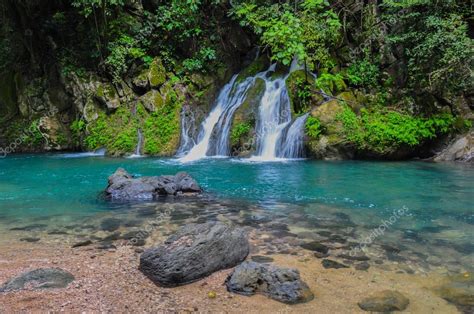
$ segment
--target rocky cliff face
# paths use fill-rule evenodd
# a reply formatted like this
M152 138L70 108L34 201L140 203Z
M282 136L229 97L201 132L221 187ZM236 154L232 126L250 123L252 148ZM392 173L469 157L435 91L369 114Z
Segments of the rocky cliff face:
M180 113L183 106L201 107L206 111L220 85L227 79L226 71L218 71L215 76L193 75L185 84L165 68L157 57L150 65L139 70L129 79L114 83L99 77L92 72L80 76L73 73L61 74L53 81L41 78L28 81L19 73L11 73L1 76L3 81L0 102L2 125L0 129L3 147L8 147L10 152L30 152L72 150L92 150L106 147L108 154L117 156L133 152L137 143L137 129L142 129L144 135L143 152L150 155L169 156L174 154L179 146L180 132Z

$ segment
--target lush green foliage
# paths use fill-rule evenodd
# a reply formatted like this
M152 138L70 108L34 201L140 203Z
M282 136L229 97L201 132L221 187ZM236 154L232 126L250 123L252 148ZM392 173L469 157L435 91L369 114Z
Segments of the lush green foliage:
M242 26L250 26L254 32L260 36L263 45L270 47L273 60L289 65L295 56L300 60L307 61L311 69L318 68L327 68L333 66L332 58L329 51L340 39L340 24L338 16L329 8L329 2L322 0L305 0L296 4L290 2L286 3L269 4L261 1L245 1L234 7L232 13L240 22Z
M326 94L333 95L340 91L345 90L346 86L343 75L340 73L335 74L327 73L322 73L316 80L316 85L318 88L323 90Z
M182 101L174 91L170 91L167 96L167 99L163 105L159 107L144 120L143 125L143 133L145 137L144 150L145 154L160 155L169 155L173 153L173 149L177 146L180 132L180 112L182 105Z
M463 19L463 14L469 14L470 7L466 2L450 0L445 1L427 0L396 2L392 0L385 0L386 13L385 19L394 21L394 25L388 41L394 48L403 46L404 59L408 72L407 82L409 87L424 92L431 92L439 94L444 90L459 91L472 85L472 67L474 63L474 49L473 40L467 36L467 22Z
M232 127L232 128L230 136L231 145L235 146L239 144L241 140L247 136L252 128L251 124L247 122L240 122L242 123L238 123Z
M403 145L414 146L421 144L425 140L433 138L438 134L448 132L452 126L455 120L453 116L449 114L443 114L437 115L427 118L420 118L387 109L374 109L370 111L365 109L362 110L360 116L356 115L348 106L342 113L338 114L337 118L343 125L343 134L347 140L355 144L358 149L377 152L382 154L387 153Z
M106 148L108 152L113 155L117 154L121 154L125 152L133 152L137 143L137 121L132 115L129 108L121 107L113 114L108 116L103 113L99 113L98 118L87 126L87 135L84 141L87 149L92 150L102 148Z
M319 119L311 116L310 115L307 119L305 124L306 134L310 137L314 139L317 139L322 132L321 128L321 124Z

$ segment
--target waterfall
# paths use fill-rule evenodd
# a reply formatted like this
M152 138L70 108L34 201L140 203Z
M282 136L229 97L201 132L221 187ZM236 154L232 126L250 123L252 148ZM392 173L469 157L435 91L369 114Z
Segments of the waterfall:
M181 143L176 156L183 156L196 144L192 136L195 123L195 117L193 112L190 108L188 104L182 107L181 116Z
M141 129L138 129L137 132L137 146L136 146L134 154L133 154L128 158L137 158L142 157L141 153L141 149L143 144L143 137Z
M259 117L256 128L257 138L257 154L252 158L264 161L267 160L275 160L278 156L279 150L281 147L282 136L285 129L291 122L291 114L290 103L285 83L285 78L277 78L279 79L272 80L266 79L266 88L259 107Z
M208 116L201 124L199 133L195 142L190 134L189 123L182 112L182 125L181 144L177 156L182 156L179 160L183 162L190 162L210 156L229 156L230 152L229 136L234 114L245 99L248 91L253 85L257 77L265 80L265 90L259 105L256 127L257 148L255 155L251 157L252 160L265 161L279 160L283 158L301 158L303 154L303 147L304 127L307 115L299 117L293 121L291 114L291 106L285 80L292 71L302 69L298 61L294 60L288 74L282 77L275 78L270 75L276 71L276 64L271 65L268 70L259 73L240 82L237 82L237 75L233 76L229 83L224 86L220 92L214 106Z
M254 82L254 78L250 77L239 83L236 83L237 75L234 75L229 83L226 84L222 89L213 108L207 118L202 122L197 142L185 156L179 159L183 162L189 162L204 158L207 156L225 156L229 154L229 147L228 140L230 127L232 123L232 118L235 111L242 103L245 98L247 92Z
M285 139L282 146L281 157L286 158L299 158L304 156L304 128L307 118L309 114L305 114L305 115L298 117L291 125L287 131Z

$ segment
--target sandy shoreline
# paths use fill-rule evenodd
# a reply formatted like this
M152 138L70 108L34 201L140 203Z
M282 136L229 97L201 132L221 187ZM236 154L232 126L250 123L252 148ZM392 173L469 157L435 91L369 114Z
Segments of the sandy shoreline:
M139 254L134 247L119 247L115 250L99 250L93 247L87 247L72 249L68 246L57 244L12 242L7 246L4 241L0 246L0 282L4 282L12 277L29 270L44 267L59 267L72 273L77 279L66 288L46 291L23 291L0 294L0 313L60 311L71 312L191 312L310 313L363 313L356 303L373 292L389 289L400 291L411 300L406 312L411 313L459 313L458 308L436 295L433 288L447 280L443 275L432 273L427 276L404 274L372 267L367 271L358 271L353 268L343 269L323 269L320 260L316 258L308 251L302 250L296 255L272 255L274 265L297 268L315 295L315 299L305 304L286 305L259 295L248 297L232 294L226 291L224 282L231 270L221 271L199 281L185 286L170 289L158 287L146 278L138 269ZM215 292L218 296L213 299L208 297L209 292Z

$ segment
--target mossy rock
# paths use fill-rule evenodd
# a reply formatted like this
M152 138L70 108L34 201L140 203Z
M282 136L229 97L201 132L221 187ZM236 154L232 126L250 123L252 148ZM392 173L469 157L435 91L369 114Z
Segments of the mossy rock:
M348 105L355 113L359 113L362 108L364 107L364 102L365 104L366 100L362 93L355 91L346 91L337 95L336 98L342 101Z
M47 138L47 145L46 149L51 150L64 150L70 148L72 142L71 135L68 128L61 122L61 118L56 115L54 116L50 116L44 117L40 119L39 129L40 129L43 136Z
M107 82L101 82L97 87L95 93L95 98L103 105L109 110L114 110L120 107L120 99L115 87L111 83Z
M159 91L153 90L151 90L139 98L140 103L141 102L148 112L154 112L159 108L163 106L164 101L163 97Z
M133 89L139 93L140 93L148 91L150 88L150 83L148 78L150 70L148 69L142 69L139 73L139 74L133 77L131 81L132 85L135 88Z
M160 58L155 58L151 64L150 67L148 74L148 79L151 87L153 88L157 88L159 87L166 82L166 70L164 67Z
M254 85L249 89L245 98L245 99L241 105L236 111L234 115L230 133L231 146L233 152L237 152L237 155L242 156L255 147L253 139L255 132L255 127L258 114L258 110L261 99L265 91L265 81L260 78L256 78Z
M306 144L308 155L317 159L332 160L349 159L354 157L354 151L349 142L348 144L342 134L343 128L342 122L338 121L337 116L344 111L345 105L340 101L333 99L322 104L311 111L311 117L319 119L322 134L317 138L309 138Z
M190 81L199 89L204 89L215 83L214 78L211 76L200 73L194 73L189 76Z
M344 111L345 105L336 99L332 99L315 108L311 112L311 117L318 118L320 122L323 129L326 130L325 134L329 135L334 134L338 134L342 132L343 124L339 121L337 121L337 115Z
M173 89L170 83L167 83L161 87L160 92L164 100L160 107L157 106L155 112L153 112L146 117L142 125L144 138L144 153L149 155L162 156L173 156L176 152L179 146L180 136L181 131L180 126L181 121L180 116L181 109L185 98L179 88Z
M237 83L244 81L247 77L255 76L256 74L264 71L269 67L270 63L269 58L265 55L263 55L258 58L252 62L239 73L236 80Z
M85 147L90 150L94 150L100 148L106 148L108 155L115 156L121 156L134 151L138 141L137 136L139 121L128 106L124 106L118 108L115 112L108 114L99 111L97 119L90 122L87 127L87 134L84 141Z

